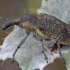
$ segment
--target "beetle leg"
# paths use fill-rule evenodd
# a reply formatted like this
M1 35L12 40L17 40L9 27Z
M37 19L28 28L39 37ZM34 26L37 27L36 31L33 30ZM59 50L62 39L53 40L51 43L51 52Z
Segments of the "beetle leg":
M52 46L51 47L51 52L55 51L55 54L58 48L57 43L56 43ZM60 48L64 47L63 46L63 44L60 44Z
M52 55L53 55L51 51L44 45L44 48Z
M43 39L39 37L38 37L37 33L33 33L33 37L37 38L36 39L36 40L41 41L43 41ZM53 53L44 45L44 48L43 48L42 46L42 54L44 51L44 49L45 48L51 55ZM49 41L49 39L46 39L46 41Z
M42 50L43 48L42 52L44 53L45 60L47 61L48 64L48 58L45 53L44 46L43 40L42 42Z
M17 47L17 48L13 54L13 57L11 63L15 62L14 61L14 57L17 51L22 45L26 40L29 35L28 33L27 36L23 39L21 40Z
M33 31L33 36L36 40L40 41L44 40L42 38L38 37L37 33L34 33Z
M56 42L58 47L58 51L62 60L63 60L64 64L65 64L65 60L62 54L60 49L60 45L58 41Z

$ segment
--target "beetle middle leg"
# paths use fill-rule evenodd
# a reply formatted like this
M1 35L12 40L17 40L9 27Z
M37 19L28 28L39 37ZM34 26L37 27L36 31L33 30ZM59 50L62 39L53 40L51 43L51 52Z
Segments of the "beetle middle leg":
M45 59L47 62L48 64L48 58L46 54L45 55L44 44L42 40L42 51L44 54Z
M43 38L42 38L37 35L38 34L33 32L33 37L37 40L39 41L43 41ZM44 51L44 49L45 48L51 55L53 53L44 45L44 48L43 48L42 46L42 54ZM47 41L49 41L49 39L44 39Z
M45 50L43 49L45 49L51 54L53 53L44 45L43 40L42 38L37 35L37 33L33 33L33 37L37 40L42 42L42 53L44 53L45 60L46 60L48 64L48 58L46 54L45 55ZM50 39L45 39L48 41Z
M17 47L17 48L13 54L13 57L11 63L15 62L14 61L14 57L17 51L22 45L26 40L29 35L28 33L27 36L21 40Z
M58 51L62 60L63 60L64 64L65 64L65 60L62 54L60 49L60 45L58 41L56 42L58 47Z
M43 40L42 38L38 37L37 33L34 33L33 31L33 37L37 40L42 42L42 53L44 53L45 60L47 61L48 64L48 58L45 53Z

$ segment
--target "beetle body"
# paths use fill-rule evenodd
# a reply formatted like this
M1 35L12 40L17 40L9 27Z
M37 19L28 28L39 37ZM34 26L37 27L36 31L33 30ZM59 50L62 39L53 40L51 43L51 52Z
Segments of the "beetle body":
M9 22L4 25L3 26L3 30L7 29L8 28L13 25L17 25L21 24L23 28L24 29L25 29L27 33L34 32L38 34L41 38L46 39L50 39L51 40L52 39L57 41L61 44L65 44L66 45L70 44L70 26L69 26L65 23L57 18L51 15L41 13L39 14L30 13L32 14L29 13L28 14L24 14L24 16L17 18Z
M13 54L13 58L12 62L14 62L14 57L17 51L26 40L30 32L34 32L32 33L35 34L35 38L37 38L37 36L41 38L42 40L42 44L43 50L42 51L44 54L46 61L48 58L45 53L44 50L43 38L45 40L54 40L57 42L54 44L54 48L53 46L51 50L52 51L58 48L58 49L60 56L64 63L65 63L65 61L62 55L60 50L61 44L64 45L69 45L70 43L70 26L69 26L65 23L57 18L51 15L47 14L40 13L38 14L30 13L32 14L28 13L26 14L24 14L24 16L19 17L11 21L6 23L7 24L4 24L2 29L5 30L10 27L14 25L19 25L17 26L21 25L24 30L25 28L27 35L24 39L20 40L22 41L18 44L17 48Z

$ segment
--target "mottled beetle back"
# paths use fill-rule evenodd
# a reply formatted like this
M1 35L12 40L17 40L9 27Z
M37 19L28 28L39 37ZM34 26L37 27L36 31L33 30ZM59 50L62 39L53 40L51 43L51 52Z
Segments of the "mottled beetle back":
M62 21L51 15L45 14L39 14L38 17L38 26L37 26L39 30L41 30L42 33L47 36L48 39L56 39L54 40L59 41L59 43L63 44L67 44L65 45L70 44L70 26L69 26L65 23Z

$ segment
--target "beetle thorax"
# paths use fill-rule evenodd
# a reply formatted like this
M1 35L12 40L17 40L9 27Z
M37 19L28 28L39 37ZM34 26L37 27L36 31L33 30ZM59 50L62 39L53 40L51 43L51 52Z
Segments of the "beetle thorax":
M28 22L23 22L22 25L23 29L24 29L28 32L30 32L35 31L36 27L30 23Z

